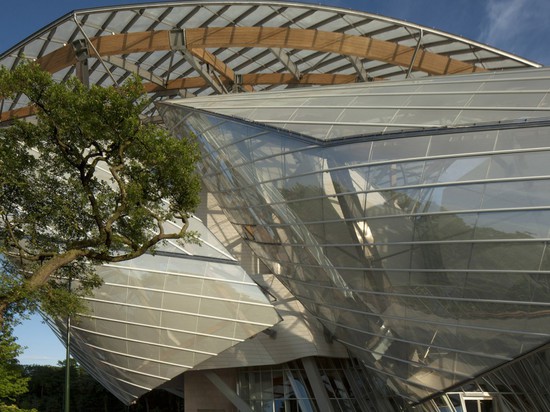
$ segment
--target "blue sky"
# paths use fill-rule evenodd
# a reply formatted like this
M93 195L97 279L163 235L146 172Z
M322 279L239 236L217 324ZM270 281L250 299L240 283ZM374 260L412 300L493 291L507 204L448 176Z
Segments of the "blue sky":
M550 65L550 1L546 0L348 0L304 0L305 2L329 5L365 11L404 20L458 35L496 47L543 64ZM22 0L13 2L0 13L0 52L3 52L56 19L76 9L132 3L128 0L121 1L113 0ZM16 333L19 338L19 343L28 348L20 358L21 363L56 364L58 360L64 359L64 349L49 329L41 323L39 317L34 317L16 329Z

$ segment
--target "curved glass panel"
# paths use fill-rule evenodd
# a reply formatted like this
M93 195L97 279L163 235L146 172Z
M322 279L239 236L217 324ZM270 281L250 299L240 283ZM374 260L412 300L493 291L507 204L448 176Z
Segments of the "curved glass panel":
M415 401L476 376L545 343L550 337L549 239L550 175L544 163L550 156L548 144L539 136L550 135L550 126L543 123L497 125L418 133L370 142L360 139L344 139L333 145L313 144L286 132L265 128L267 135L259 134L260 125L247 129L240 120L224 118L223 126L211 128L221 120L216 114L208 114L211 123L200 124L195 119L206 119L203 112L172 103L163 107L170 117L186 117L209 154L205 162L205 186L213 193L250 247L330 333L402 396ZM239 143L211 150L223 137L213 131L223 129L223 136L240 134ZM265 135L266 145L259 160L251 160L250 147L258 147ZM286 142L291 142L292 152L286 152Z

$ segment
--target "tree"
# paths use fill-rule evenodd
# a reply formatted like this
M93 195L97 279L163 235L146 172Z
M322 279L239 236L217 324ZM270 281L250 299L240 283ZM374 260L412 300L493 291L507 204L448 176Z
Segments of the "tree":
M118 87L86 87L75 78L59 84L32 62L11 70L0 68L0 97L9 98L17 94L24 94L36 113L34 121L13 120L8 127L0 128L0 254L6 257L3 261L4 270L0 272L0 326L9 307L24 310L39 301L42 309L54 315L73 313L79 309L79 296L88 293L101 283L92 266L106 262L118 262L138 257L168 238L194 242L195 234L188 231L188 218L199 202L200 181L194 167L200 155L196 143L189 139L175 139L162 127L141 120L140 115L149 102L138 79L134 77ZM165 221L181 219L181 230L167 231ZM65 284L70 280L76 280L76 287L69 293Z
M71 393L75 395L71 397L71 411L80 412L122 412L126 411L133 412L167 411L174 412L183 411L183 399L171 393L161 389L155 389L144 395L131 405L127 406L110 393L82 369L75 361L71 360L70 364L71 374ZM29 391L18 397L18 404L23 408L37 410L41 412L57 412L62 409L64 384L65 366L64 362L59 362L58 366L40 365L27 365L23 367L24 375L29 379Z
M9 411L25 411L18 408L15 404L16 398L27 392L29 378L23 376L21 367L16 358L21 352L21 347L17 344L16 339L13 335L13 331L11 323L5 323L0 331L0 412Z

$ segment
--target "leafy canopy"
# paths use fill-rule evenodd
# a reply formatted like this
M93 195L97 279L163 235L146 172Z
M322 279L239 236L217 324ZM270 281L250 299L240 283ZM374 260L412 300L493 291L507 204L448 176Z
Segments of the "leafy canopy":
M2 262L7 267L0 271L0 315L9 307L26 300L30 303L40 300L44 308L55 314L74 311L79 303L70 297L87 293L100 283L90 264L128 260L141 255L166 239L194 240L194 234L187 231L187 219L199 202L200 183L195 168L199 153L196 143L189 139L174 139L163 127L142 121L140 115L149 102L138 79L133 77L119 87L86 87L74 77L63 83L56 82L36 64L28 63L11 70L0 68L0 97L9 98L17 94L26 95L35 112L35 121L13 120L8 127L0 127L0 254L6 257ZM60 279L78 279L77 286L68 297ZM181 229L168 231L166 221L178 220Z

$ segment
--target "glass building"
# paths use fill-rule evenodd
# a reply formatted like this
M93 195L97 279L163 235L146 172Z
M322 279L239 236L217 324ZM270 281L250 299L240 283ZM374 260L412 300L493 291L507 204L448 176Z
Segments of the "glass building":
M203 155L199 166L205 190L192 228L201 234L201 246L170 243L139 259L98 268L106 283L88 300L90 312L71 328L73 356L106 387L127 404L156 387L183 396L186 411L387 411L494 412L550 410L550 248L550 121L550 69L502 51L432 29L368 13L288 2L189 1L121 6L71 12L0 55L1 65L14 68L24 58L35 59L60 82L75 74L86 83L106 86L120 83L133 72L141 77L153 103L143 114L147 119L164 123L177 139L198 139ZM24 96L2 100L1 121L33 115ZM63 340L64 325L51 320L52 326Z

